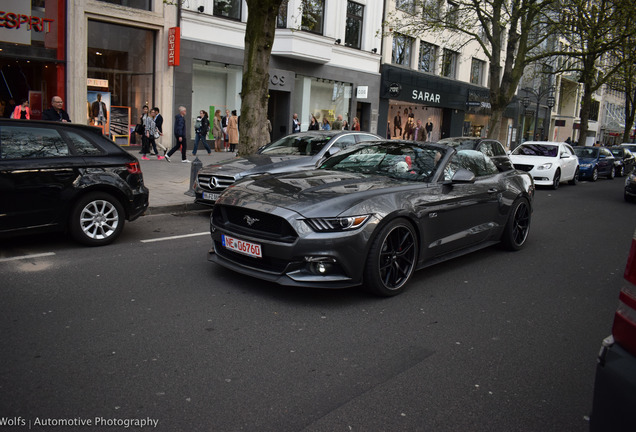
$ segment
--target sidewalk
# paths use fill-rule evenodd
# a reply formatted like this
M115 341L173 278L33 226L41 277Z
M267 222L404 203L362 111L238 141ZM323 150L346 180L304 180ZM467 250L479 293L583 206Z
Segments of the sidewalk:
M142 160L140 152L141 146L131 146L123 148L137 158L140 163L145 185L150 190L149 207L145 214L159 214L211 209L211 207L194 203L194 195L190 196L185 194L190 188L191 171L193 164L181 162L181 153L177 152L170 158L171 162L165 160L158 160L156 156L148 156L150 160ZM213 152L209 156L204 147L200 144L196 157L191 155L193 143L188 143L189 147L187 157L192 163L197 157L204 166L234 157L234 153L224 152Z

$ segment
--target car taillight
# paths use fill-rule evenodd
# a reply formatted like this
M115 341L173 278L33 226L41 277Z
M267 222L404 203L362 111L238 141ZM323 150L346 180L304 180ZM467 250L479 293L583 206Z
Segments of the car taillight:
M615 341L632 354L636 356L636 233L635 231L624 276L625 282L619 295L619 305L615 314L612 332Z
M139 162L130 162L132 163L127 163L126 166L127 169L130 174L140 174L141 172L141 170Z

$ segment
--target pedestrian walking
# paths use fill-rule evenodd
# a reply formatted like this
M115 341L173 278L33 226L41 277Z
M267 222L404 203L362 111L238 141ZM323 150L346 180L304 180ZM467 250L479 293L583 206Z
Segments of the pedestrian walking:
M228 132L227 128L230 117L230 112L227 108L225 112L227 114L222 118L222 123L224 138L224 151L229 151L230 149Z
M356 116L355 118L354 116L352 124L351 129L355 131L360 131L360 125L359 120Z
M63 101L61 97L57 96L53 96L51 103L51 107L43 111L42 116L43 120L63 122L71 122L68 114L63 108Z
M211 149L206 140L206 136L210 129L210 123L208 118L208 114L205 110L201 110L195 122L195 141L192 155L195 156L198 148L199 142L202 142L209 155L211 154Z
M146 139L148 143L148 150L151 146L157 156L158 160L164 159L164 156L159 155L156 144L156 137L159 136L158 132L154 118L156 116L156 112L153 108L146 117L144 121L144 124ZM145 153L141 156L143 160L150 160Z
M328 121L327 117L323 117L322 124L322 130L331 130L331 126L329 120Z
M293 125L292 130L293 133L296 133L301 131L301 124L298 118L298 117L297 113L294 113L293 116L292 121Z
M314 115L312 113L311 117L310 122L308 129L309 130L318 130L320 129L320 125L318 121Z
M142 115L141 115L138 123L135 128L135 132L138 136L141 141L142 146L142 150L139 152L143 155L149 152L148 147L147 149L148 144L147 140L145 136L145 129L144 125L145 123L145 119L148 115L149 111L149 107L145 104L142 108Z
M238 144L239 140L238 122L237 111L233 109L230 119L228 120L228 124L227 128L228 132L228 139L230 147L230 152L236 152L236 145Z
M183 163L190 163L186 156L187 147L186 130L185 117L187 110L185 106L181 105L179 108L179 113L175 116L174 125L174 130L175 144L172 148L166 155L165 159L170 163L170 157L177 151L181 149Z
M224 136L222 123L221 110L217 109L215 112L213 122L213 133L215 141L215 152L222 152L222 144L224 140Z
M160 113L159 107L153 107L152 110L155 111L154 121L157 129L157 134L155 134L155 139L156 145L159 150L163 152L163 156L165 156L167 152L167 147L161 143L163 134L163 117Z

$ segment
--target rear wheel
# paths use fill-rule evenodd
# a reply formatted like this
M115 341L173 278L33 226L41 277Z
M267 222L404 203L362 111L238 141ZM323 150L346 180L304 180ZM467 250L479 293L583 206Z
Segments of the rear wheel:
M108 193L98 192L94 192L82 197L75 205L71 214L70 225L70 230L71 234L75 240L86 245L93 246L100 246L108 244L115 240L122 231L125 221L125 215L123 207L117 199Z
M625 172L625 170L624 165L620 165L617 169L616 176L619 177L623 177Z
M559 169L557 169L554 175L552 187L552 189L556 190L559 187L561 174Z
M519 250L524 246L529 232L531 221L531 208L529 202L524 198L520 198L513 203L501 240L502 240L502 244L505 249L514 251Z
M401 293L415 269L418 254L417 237L414 229L410 223L403 219L395 219L383 227L370 248L366 263L364 274L364 286L374 293L383 296L391 296Z
M574 185L578 184L580 175L579 170L579 169L577 166L574 176L569 182L570 185Z

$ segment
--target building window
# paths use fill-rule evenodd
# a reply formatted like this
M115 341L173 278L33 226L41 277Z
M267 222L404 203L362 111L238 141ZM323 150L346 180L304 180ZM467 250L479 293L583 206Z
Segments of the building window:
M107 3L109 3L123 6L133 8L145 10L151 10L151 0L98 0Z
M324 9L324 0L302 0L303 12L301 23L301 29L312 33L321 34L323 33Z
M415 13L415 0L396 0L396 7L397 9L411 14Z
M435 45L427 43L422 41L420 44L419 58L418 65L418 70L423 72L434 73L437 54L437 48Z
M345 38L345 46L361 49L361 44L363 22L364 6L348 0L347 5L347 14Z
M213 7L213 15L218 16L225 17L237 20L241 20L241 6L242 0L214 0Z
M288 3L289 0L283 0L279 8L279 10L277 18L277 28L287 28Z
M470 83L479 85L483 85L483 80L485 68L485 62L478 59L473 58L472 61L471 68Z
M142 106L155 100L154 94L155 38L155 33L150 30L115 24L89 20L87 35L88 48L87 57L87 77L102 80L105 85L98 91L104 100L110 99L110 106L131 107L131 122L136 123L142 114Z
M458 4L455 3L451 1L450 0L447 4L447 23L450 25L457 25L458 21L458 14L459 8Z
M397 33L393 35L392 56L392 63L406 66L410 66L411 53L413 38L403 35Z
M450 78L456 78L457 65L458 53L451 50L444 49L442 61L442 71L441 75Z

